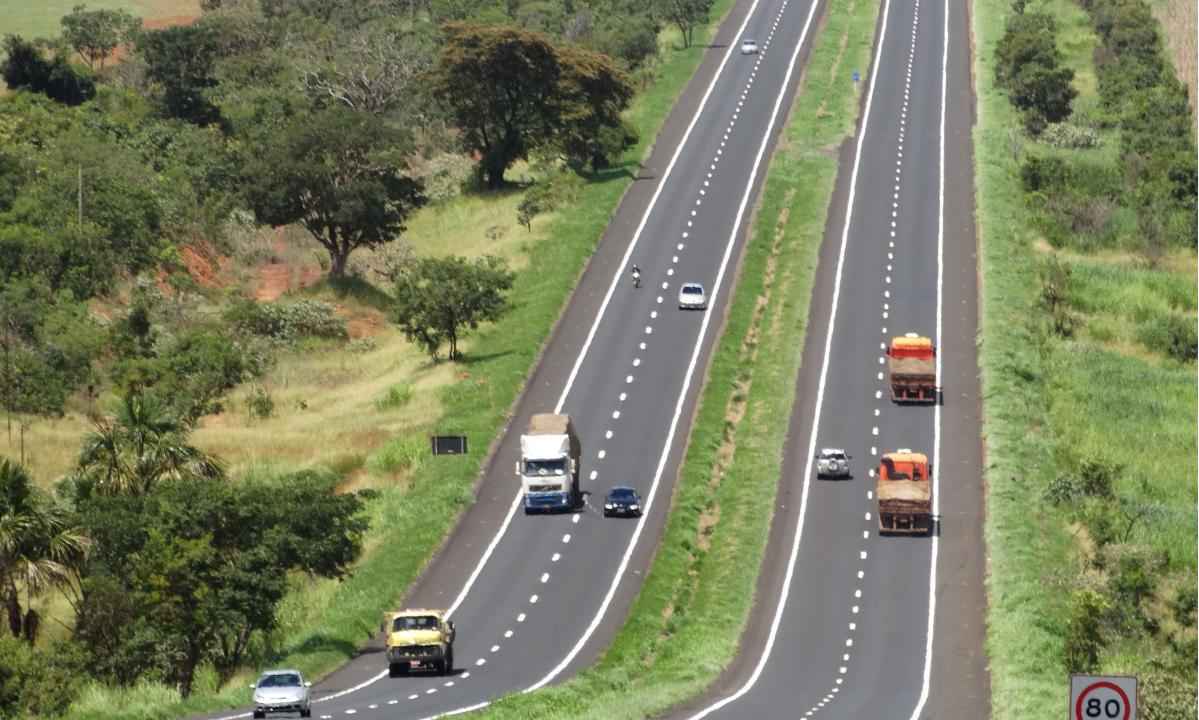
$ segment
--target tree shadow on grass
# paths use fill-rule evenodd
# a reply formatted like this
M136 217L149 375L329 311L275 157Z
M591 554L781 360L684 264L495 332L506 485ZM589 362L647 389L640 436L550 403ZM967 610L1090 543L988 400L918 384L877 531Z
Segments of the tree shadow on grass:
M512 354L511 350L502 351L487 353L463 353L453 362L463 366L470 366Z
M325 278L304 291L310 294L318 294L325 291L331 292L339 299L351 298L369 307L385 312L389 311L394 305L394 300L388 293L361 277L355 276L348 276L340 278Z

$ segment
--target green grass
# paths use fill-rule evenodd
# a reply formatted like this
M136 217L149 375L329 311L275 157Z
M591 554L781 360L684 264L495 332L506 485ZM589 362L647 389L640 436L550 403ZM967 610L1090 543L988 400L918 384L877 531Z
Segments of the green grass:
M711 364L675 493L665 533L648 576L620 632L598 663L568 682L531 694L508 696L480 714L489 718L640 718L652 716L702 692L733 659L754 602L755 585L770 528L761 519L772 515L806 330L814 274L837 169L836 148L853 133L858 107L857 89L848 77L853 67L867 67L879 4L871 0L829 4L827 26L818 38L795 109L770 166L725 329Z
M981 248L980 347L987 516L985 534L989 558L987 651L990 661L993 719L1053 718L1067 702L1061 673L1062 643L1052 621L1063 613L1061 593L1044 593L1045 569L1067 565L1071 541L1061 524L1045 512L1039 496L1054 472L1045 393L1045 368L1028 318L1037 312L1034 237L1023 221L1026 212L1014 161L1008 148L1009 128L1019 127L1019 120L1004 94L994 88L994 48L1002 33L1008 9L1006 0L979 0L973 4L974 72L979 117L974 131L977 217Z
M74 6L81 4L81 0L38 0L34 3L27 0L0 0L0 26L5 34L19 34L27 37L52 37L61 33L60 18L70 12ZM199 0L88 0L83 3L90 9L124 9L137 16L149 19L181 15L193 16L199 14Z
M1037 270L1044 261L1044 244L1029 222L1008 132L1021 124L1005 96L993 87L993 54L1008 12L1008 0L980 0L974 4L975 76L979 115L975 133L977 213L981 246L981 364L986 465L988 572L988 649L992 688L992 717L996 720L1058 718L1068 690L1062 653L1067 597L1079 584L1084 552L1066 509L1055 510L1041 499L1048 482L1079 458L1095 458L1125 468L1116 478L1116 492L1163 506L1163 514L1137 528L1130 542L1170 553L1171 567L1165 586L1195 575L1195 368L1153 354L1134 340L1138 327L1166 313L1195 313L1194 274L1152 269L1142 260L1121 255L1058 253L1072 273L1068 303L1084 324L1070 342L1043 334L1036 325L1046 316L1037 303L1040 290ZM1058 16L1067 64L1077 69L1078 110L1097 106L1091 61L1095 41L1078 7L1064 0L1036 4ZM1141 640L1116 640L1100 661L1103 671L1135 674L1145 671L1150 654L1162 649ZM1104 135L1109 149L1119 143L1115 132ZM1033 144L1027 152L1050 152ZM1114 160L1111 150L1098 159ZM1193 259L1173 264L1191 267Z
M637 98L630 112L642 139L614 170L585 184L575 206L548 219L548 235L527 249L538 258L536 270L519 271L512 291L512 311L499 322L483 330L469 343L463 363L437 366L459 373L458 380L439 391L443 419L390 441L365 460L367 467L398 467L409 461L411 439L432 430L467 434L472 450L468 455L442 458L415 469L404 488L384 488L380 499L369 506L371 526L367 547L387 546L388 552L368 553L346 582L306 584L302 592L291 593L281 610L281 634L269 640L262 657L274 664L293 666L317 678L350 659L386 609L394 608L473 497L473 487L490 442L498 433L554 323L633 175L629 170L644 156L673 102L702 59L704 42L685 51L670 52L661 64L658 80ZM249 693L237 678L219 692L210 673L201 674L195 694L185 702L153 685L122 691L92 687L72 709L71 718L164 718L245 704ZM720 0L713 15L720 18L733 3ZM696 34L708 38L715 26Z

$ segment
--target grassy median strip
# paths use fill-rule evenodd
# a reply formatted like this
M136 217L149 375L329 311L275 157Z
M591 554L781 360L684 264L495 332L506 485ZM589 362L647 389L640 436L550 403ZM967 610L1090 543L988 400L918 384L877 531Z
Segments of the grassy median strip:
M702 692L734 658L754 601L755 584L764 552L781 470L782 456L808 322L808 312L818 255L837 171L837 148L852 135L860 103L851 73L867 68L879 5L875 0L851 0L828 5L826 27L818 36L798 98L771 164L725 327L710 368L662 543L624 627L598 664L561 686L502 699L482 714L490 718L640 718L659 713Z
M655 82L638 95L628 114L642 138L613 169L585 183L573 205L556 213L547 238L527 248L532 264L519 272L512 294L513 308L501 321L479 333L458 372L458 381L442 391L442 419L427 430L468 435L470 454L424 463L415 469L406 488L386 488L368 510L372 523L367 547L386 546L386 552L370 552L346 581L303 585L305 598L293 597L281 613L282 634L270 655L270 665L295 667L316 678L348 661L377 625L384 611L395 606L471 501L476 480L492 439L501 431L508 414L554 324L636 170L675 101L703 58L704 48L719 24L715 22L695 34L697 43L687 50L667 49ZM183 703L172 689L150 683L127 689L88 688L71 710L71 718L167 718L247 704L250 695L243 682L234 680L218 693L212 672L204 672L192 697ZM383 447L378 453L401 454L414 437L422 443L425 432L414 432ZM733 0L718 0L711 17L723 18Z

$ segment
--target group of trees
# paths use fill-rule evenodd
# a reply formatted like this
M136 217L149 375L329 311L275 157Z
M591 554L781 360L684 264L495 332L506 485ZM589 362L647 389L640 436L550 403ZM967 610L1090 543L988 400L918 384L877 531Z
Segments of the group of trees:
M198 666L209 662L224 681L277 628L277 611L295 573L334 578L343 576L360 553L367 522L362 515L362 496L336 492L338 477L317 471L304 471L253 483L227 482L221 461L188 443L188 425L152 396L127 395L114 417L97 421L96 430L84 439L76 471L61 483L56 499L39 490L21 465L0 459L0 598L7 615L10 634L32 646L42 621L32 602L52 587L61 590L73 605L75 617L70 638L42 654L35 651L20 658L0 657L0 704L43 702L39 692L13 690L7 698L4 676L19 661L47 671L69 658L75 672L104 682L126 684L147 678L175 685L185 697L191 692Z
M1033 135L1039 135L1049 123L1059 123L1071 115L1071 104L1078 92L1070 85L1074 74L1073 70L1063 65L1061 53L1057 46L1057 27L1054 18L1048 13L1027 11L1025 0L1016 0L1013 6L1014 14L1009 18L1006 29L996 48L996 84L1008 91L1011 103L1022 112L1026 129Z

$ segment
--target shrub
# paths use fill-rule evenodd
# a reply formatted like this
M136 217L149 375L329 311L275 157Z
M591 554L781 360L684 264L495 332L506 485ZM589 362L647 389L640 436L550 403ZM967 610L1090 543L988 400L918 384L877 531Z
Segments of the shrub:
M440 153L427 160L418 160L413 162L413 177L423 183L425 195L430 202L442 202L459 196L475 176L475 163L469 156L459 153Z
M383 396L377 399L375 405L378 410L398 409L408 403L412 396L413 390L412 386L407 383L400 383L390 387Z
M582 179L573 173L559 172L527 189L517 209L517 221L531 231L531 222L534 217L542 213L551 212L561 205L573 201L582 185Z
M394 438L368 459L368 465L373 471L383 473L395 473L405 470L415 470L422 466L430 450L424 435L411 434L406 437Z
M261 386L255 386L250 392L245 400L249 416L253 419L258 419L263 420L269 418L274 415L275 405L273 397L267 389Z
M336 315L334 308L330 303L313 300L301 300L289 303L259 303L249 300L243 300L232 305L225 315L226 320L241 332L286 342L308 337L339 339L346 339L348 335L345 321Z
M1196 329L1196 318L1175 313L1166 313L1154 317L1139 326L1137 333L1137 339L1151 350L1165 355L1181 362L1194 362L1199 354L1199 334Z
M1098 667L1099 654L1105 643L1101 633L1103 618L1109 606L1107 599L1097 592L1089 589L1072 592L1069 615L1066 625L1064 649L1064 660L1065 670L1070 673L1087 673L1095 671Z
M1086 149L1100 147L1101 141L1094 128L1082 127L1068 123L1052 123L1047 126L1041 134L1041 140L1055 147L1070 149Z

